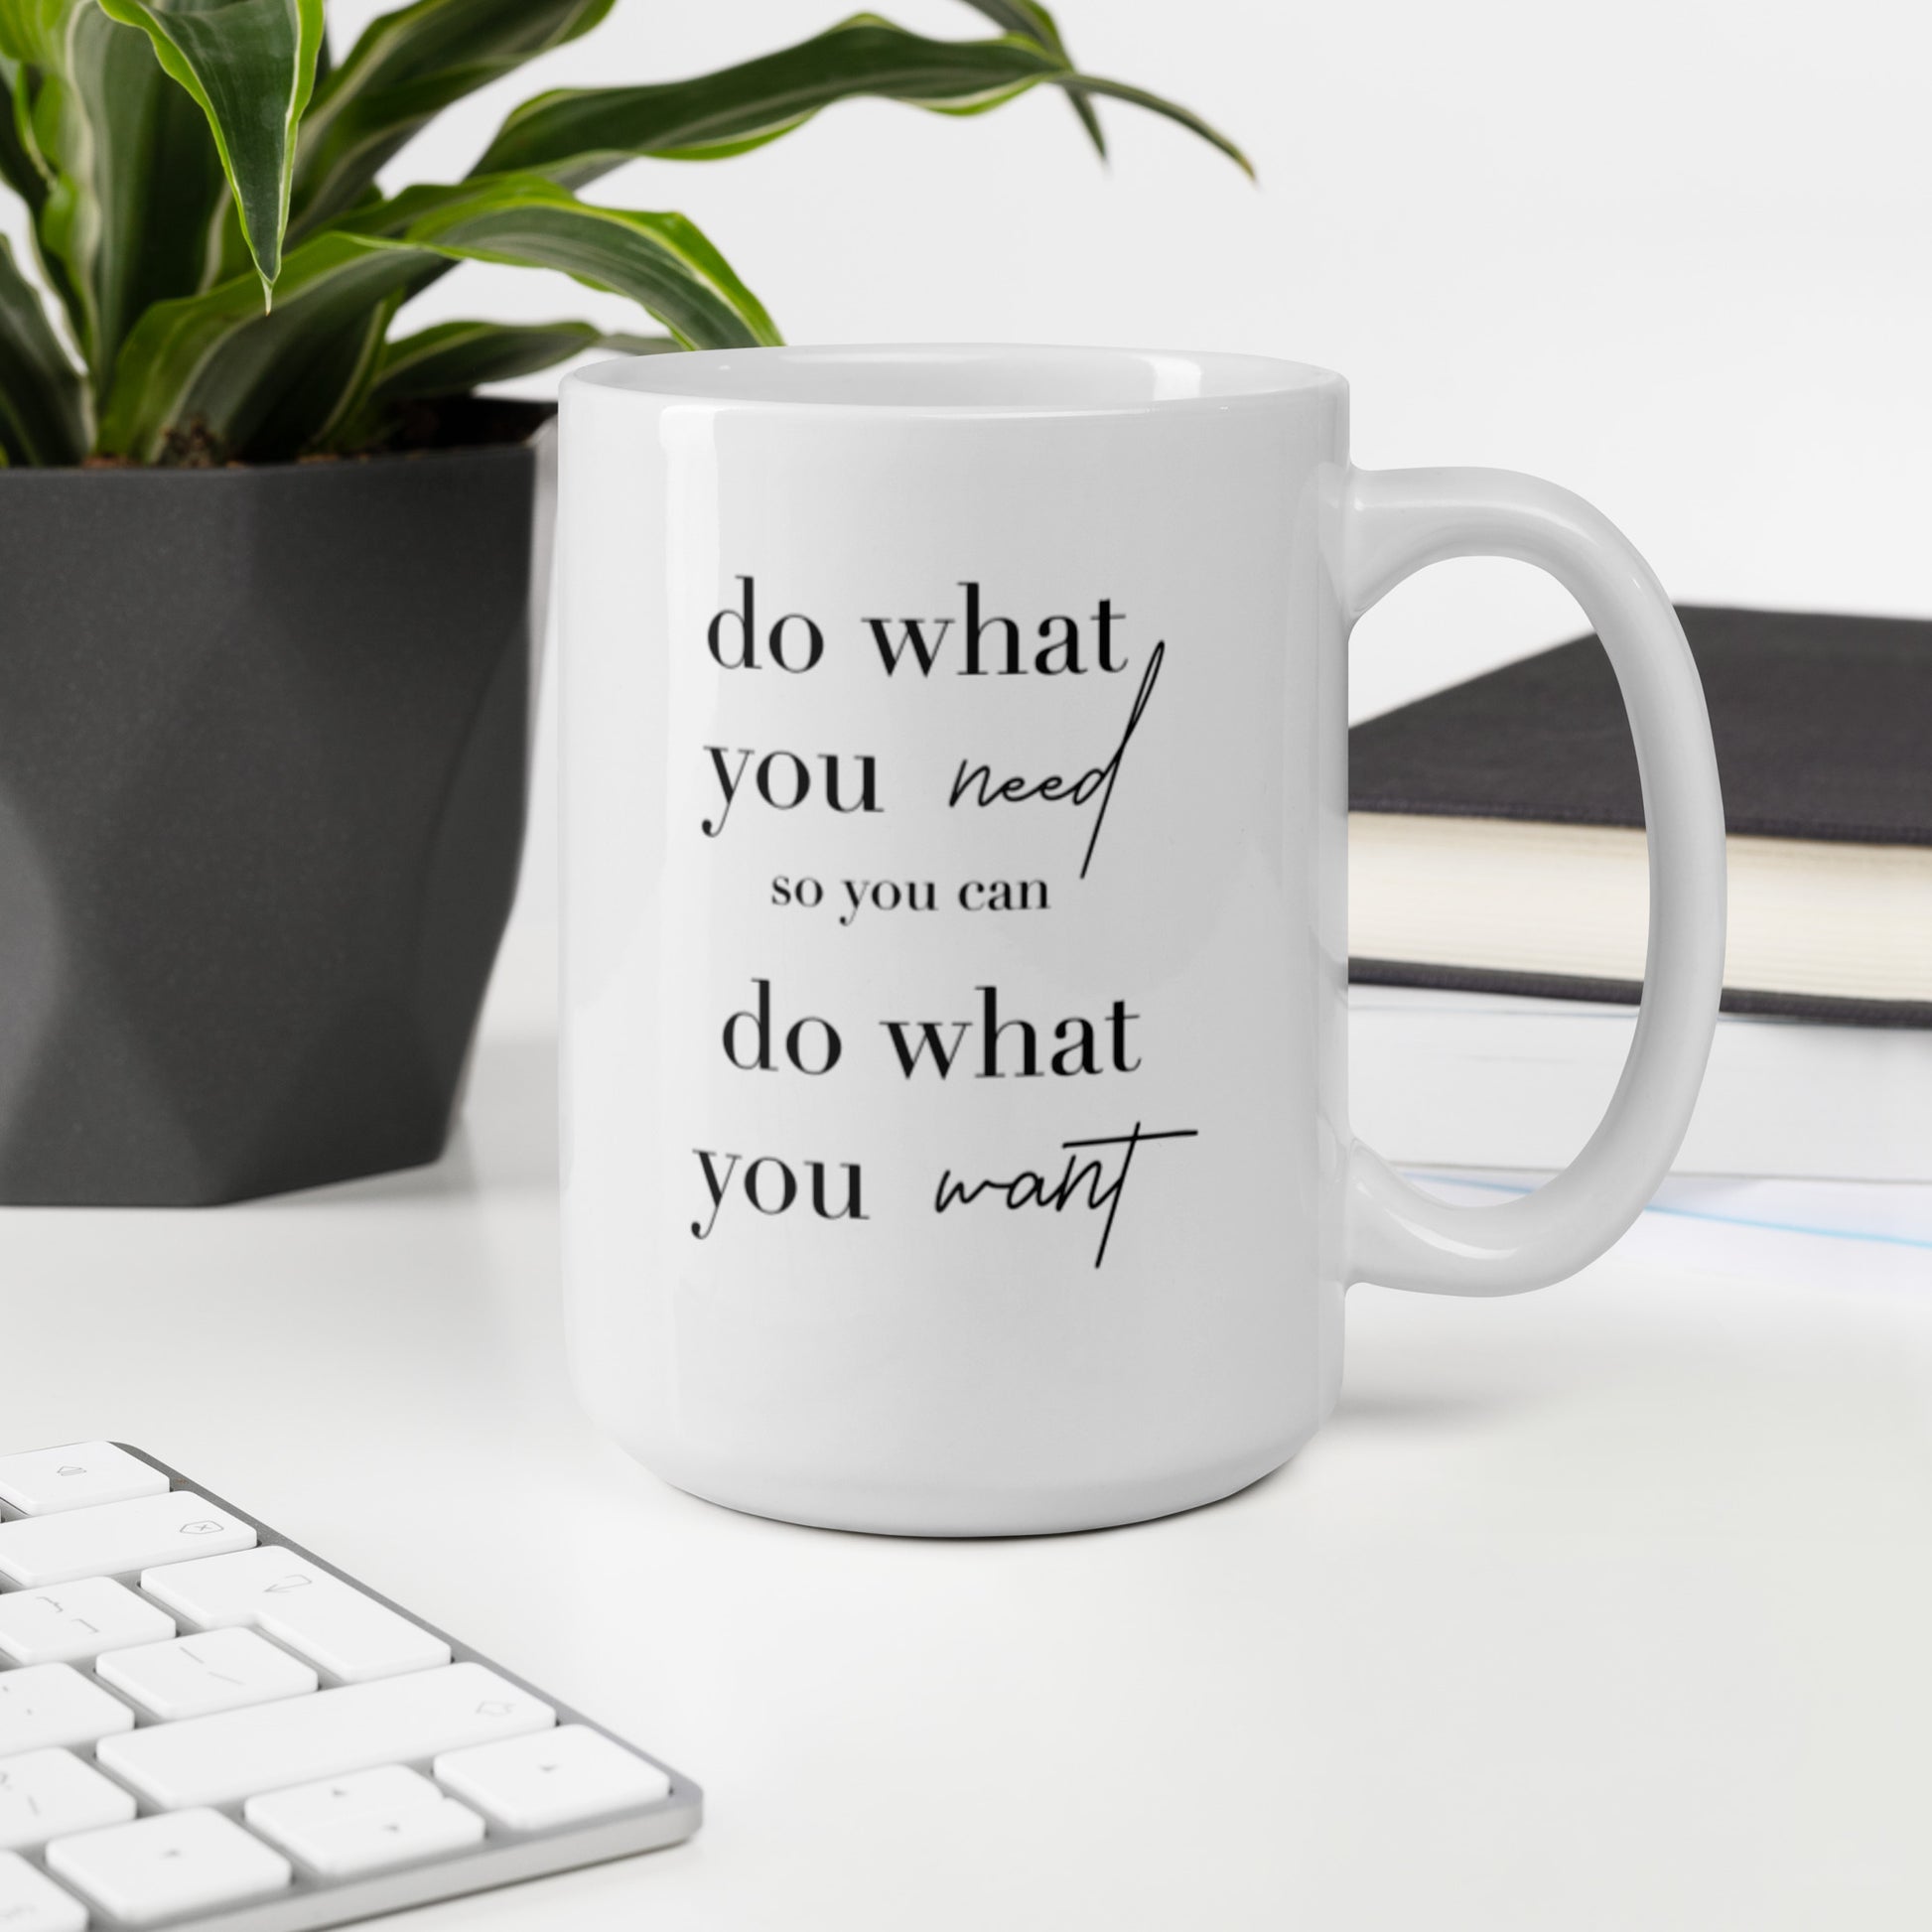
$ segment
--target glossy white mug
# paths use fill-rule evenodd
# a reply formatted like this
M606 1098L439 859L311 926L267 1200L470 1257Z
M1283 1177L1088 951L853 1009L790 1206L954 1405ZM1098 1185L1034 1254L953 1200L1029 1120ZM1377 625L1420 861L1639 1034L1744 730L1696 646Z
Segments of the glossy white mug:
M1044 348L879 347L731 351L601 363L563 386L560 528L565 878L564 1220L569 1314L577 1384L600 1426L669 1482L733 1507L819 1526L945 1535L1050 1532L1147 1518L1226 1496L1292 1457L1337 1399L1345 1286L1358 1280L1450 1294L1509 1294L1569 1276L1618 1237L1665 1173L1687 1125L1715 1027L1724 947L1724 823L1702 691L1668 599L1625 539L1575 495L1506 472L1351 470L1340 377L1261 357ZM1628 705L1650 824L1651 950L1636 1043L1604 1123L1573 1167L1530 1197L1471 1209L1428 1199L1349 1134L1346 1083L1346 644L1351 624L1394 585L1431 561L1478 553L1537 563L1572 591L1607 647Z

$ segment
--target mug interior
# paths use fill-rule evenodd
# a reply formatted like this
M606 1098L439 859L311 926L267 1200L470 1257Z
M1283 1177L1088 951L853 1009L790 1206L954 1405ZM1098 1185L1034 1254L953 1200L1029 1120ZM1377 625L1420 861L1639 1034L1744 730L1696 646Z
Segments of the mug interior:
M1342 387L1339 375L1311 365L1253 355L1099 348L907 345L735 349L621 358L594 364L568 381L671 397L767 405L976 412L1107 412L1205 404L1213 406Z

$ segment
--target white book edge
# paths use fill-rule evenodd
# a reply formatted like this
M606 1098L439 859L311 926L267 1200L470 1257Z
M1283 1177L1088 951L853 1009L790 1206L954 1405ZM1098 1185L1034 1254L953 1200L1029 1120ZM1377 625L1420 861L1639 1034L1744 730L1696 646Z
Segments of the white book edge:
M1353 1131L1397 1166L1554 1171L1572 1160L1597 1124L1617 1081L1636 1022L1635 1007L1414 988L1357 985L1350 988L1350 1112ZM1682 1174L1922 1182L1932 1180L1932 1031L1819 1025L1782 1019L1725 1015L1720 1021L1704 1089L1672 1173Z

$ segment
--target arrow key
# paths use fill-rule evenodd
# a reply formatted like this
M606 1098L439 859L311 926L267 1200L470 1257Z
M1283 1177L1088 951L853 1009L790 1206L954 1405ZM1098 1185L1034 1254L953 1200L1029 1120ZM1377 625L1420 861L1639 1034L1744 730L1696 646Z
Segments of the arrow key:
M518 1831L546 1830L659 1802L670 1794L670 1780L660 1768L585 1725L570 1725L440 1754L432 1765L438 1781L480 1807L496 1826Z
M322 1878L339 1879L461 1851L483 1840L485 1823L476 1812L432 1790L429 1803L408 1800L389 1809L364 1811L340 1819L299 1821L271 1831L265 1822L257 1826Z
M444 1795L429 1778L400 1764L390 1764L249 1798L244 1807L244 1818L249 1828L279 1844L290 1844L296 1836L375 1812L388 1817L402 1810L441 1803Z

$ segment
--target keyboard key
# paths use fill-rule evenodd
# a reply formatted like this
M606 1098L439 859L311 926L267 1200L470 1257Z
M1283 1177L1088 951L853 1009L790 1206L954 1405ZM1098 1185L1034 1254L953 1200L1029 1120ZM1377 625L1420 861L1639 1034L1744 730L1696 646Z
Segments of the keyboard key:
M554 1709L477 1663L462 1664L320 1692L312 1696L157 1726L102 1740L95 1753L100 1764L158 1807L228 1804L261 1793L387 1764L430 1758L440 1752L553 1726Z
M98 1577L45 1588L0 1594L0 1660L22 1665L59 1662L89 1662L105 1651L164 1640L176 1634L174 1619L113 1579Z
M89 1916L84 1907L15 1853L0 1851L0 1927L6 1932L85 1932Z
M391 1811L368 1812L328 1824L314 1823L276 1836L282 1847L323 1877L340 1879L456 1852L480 1843L485 1835L484 1820L466 1807L440 1795L429 1805L409 1804Z
M135 1816L136 1806L132 1796L64 1749L45 1749L0 1760L0 1850L25 1851L41 1848L48 1840L129 1821ZM11 1932L3 1897L0 1897L0 1932Z
M443 1802L444 1793L427 1777L402 1765L389 1765L248 1799L243 1813L248 1826L281 1844L287 1836L374 1812L387 1813Z
M142 1587L185 1618L205 1627L253 1625L304 1656L342 1683L360 1683L449 1664L449 1644L402 1615L279 1546L264 1546L233 1555L173 1564L144 1574Z
M518 1832L544 1830L657 1802L670 1795L670 1781L664 1772L588 1726L574 1725L439 1755L432 1766L437 1780L481 1807L493 1823Z
M169 1477L110 1443L94 1442L0 1457L0 1503L26 1516L37 1516L163 1493L169 1489Z
M21 1588L52 1586L83 1578L137 1572L189 1555L210 1555L253 1547L257 1539L253 1529L186 1489L76 1510L0 1523L0 1578Z
M174 1722L315 1692L319 1682L316 1671L250 1630L230 1627L112 1653L99 1660L97 1675L157 1719Z
M133 1711L67 1664L53 1664L0 1672L0 1759L41 1748L89 1745L112 1734L133 1729Z
M45 1854L51 1871L107 1913L134 1927L193 1912L207 1912L271 1895L289 1887L293 1869L284 1858L215 1810L195 1809L141 1819L131 1824L54 1842Z

